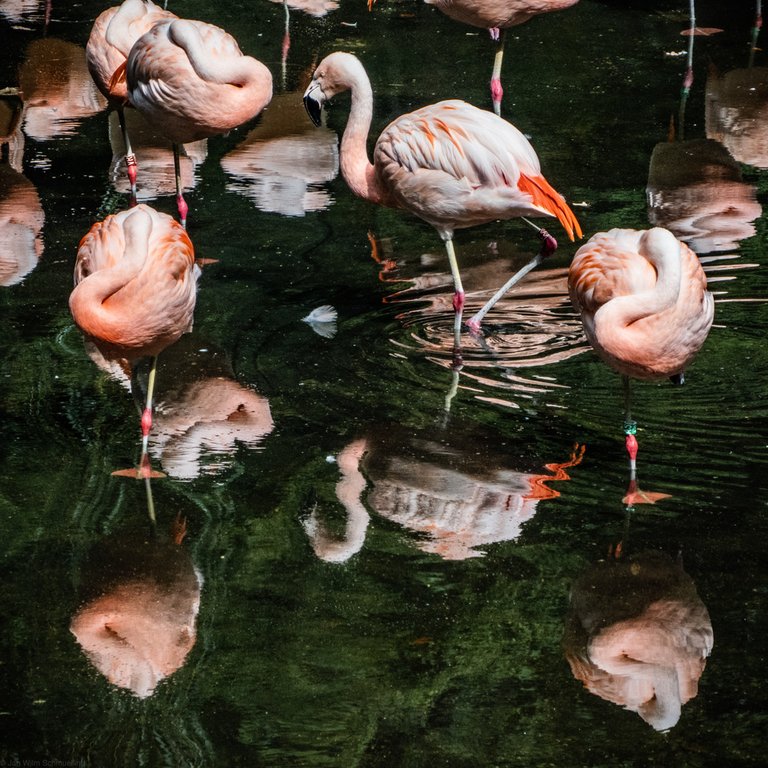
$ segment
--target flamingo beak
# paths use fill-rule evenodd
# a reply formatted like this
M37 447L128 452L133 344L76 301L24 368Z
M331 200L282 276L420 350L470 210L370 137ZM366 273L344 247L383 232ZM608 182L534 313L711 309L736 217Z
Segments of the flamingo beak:
M319 128L321 121L322 105L324 101L322 91L318 83L314 82L309 85L306 91L303 98L305 108L309 117L315 126ZM316 96L315 91L320 91Z

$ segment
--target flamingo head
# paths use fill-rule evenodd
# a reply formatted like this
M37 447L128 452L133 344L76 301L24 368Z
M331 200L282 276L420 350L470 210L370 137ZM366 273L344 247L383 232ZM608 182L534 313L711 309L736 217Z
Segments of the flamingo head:
M310 118L316 126L320 126L321 114L323 105L337 94L351 89L369 81L361 63L354 55L343 52L334 52L323 59L316 69L303 97L305 107Z

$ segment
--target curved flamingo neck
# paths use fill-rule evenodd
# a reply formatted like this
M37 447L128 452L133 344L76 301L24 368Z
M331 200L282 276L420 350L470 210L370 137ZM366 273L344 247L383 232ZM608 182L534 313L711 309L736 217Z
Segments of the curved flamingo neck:
M168 36L170 41L184 50L193 69L200 78L208 82L238 86L258 85L263 78L261 70L267 68L251 57L243 55L235 56L216 56L207 50L200 32L194 23L188 20L179 19L171 22L168 27ZM268 89L271 94L271 76Z
M682 261L680 255L680 245L671 233L666 233L670 236L660 243L658 238L651 240L647 238L641 245L641 253L653 265L657 275L656 285L651 289L630 295L616 297L601 307L595 315L595 327L599 334L609 338L616 334L625 332L635 322L673 307L679 299L682 276Z
M371 202L385 203L386 195L378 180L374 166L368 158L367 143L373 112L373 95L371 86L366 74L362 71L355 74L350 73L348 86L351 92L351 107L348 121L341 140L340 157L340 167L343 177L354 194Z

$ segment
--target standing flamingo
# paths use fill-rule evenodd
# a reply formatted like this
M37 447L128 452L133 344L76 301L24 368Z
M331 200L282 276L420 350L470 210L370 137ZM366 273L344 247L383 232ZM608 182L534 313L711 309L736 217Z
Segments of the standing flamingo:
M480 28L488 29L492 40L496 43L496 50L490 85L494 111L499 116L503 90L500 77L504 48L504 40L507 29L524 23L536 15L568 8L576 4L577 0L424 0L428 4L433 5L450 18L461 23ZM368 8L370 11L377 0L368 0Z
M670 378L676 383L683 383L683 373L705 341L714 318L714 298L707 288L705 274L695 253L666 229L658 227L648 230L618 229L597 233L576 252L569 270L569 291L572 303L580 311L586 337L599 356L623 376L626 408L626 442L632 466L635 460L637 445L629 404L629 377L640 379Z
M445 244L454 282L455 336L458 344L464 293L453 244L453 230L505 219L534 215L557 216L572 241L575 234L581 237L581 229L572 211L542 175L537 155L522 133L500 117L459 100L444 101L424 107L396 119L385 128L375 144L372 165L367 156L366 143L372 116L372 87L362 64L353 54L335 52L326 57L317 68L303 98L311 119L319 125L322 105L336 94L350 89L352 104L348 122L341 141L340 164L342 174L354 194L372 202L409 211L434 226ZM554 239L544 233L549 244Z
M253 118L265 108L272 96L272 75L264 64L242 53L235 39L221 28L199 21L177 19L157 24L139 38L131 49L126 68L128 92L131 103L172 142L177 181L177 203L182 226L186 225L188 207L182 195L179 166L179 145L226 132Z
M125 161L133 198L135 199L137 171L136 160L131 148L125 123L124 108L128 101L125 71L128 54L135 41L160 21L175 19L176 15L155 5L151 0L125 0L121 5L107 9L98 16L92 28L86 47L86 56L88 68L96 85L112 107L117 111L126 149Z
M145 406L141 421L143 436L141 470L148 471L148 437L152 422L152 404L157 355L190 329L196 300L196 283L199 270L195 263L193 246L184 229L171 217L144 204L109 216L93 225L80 242L74 273L75 286L68 302L76 324L108 359L123 358L129 361L148 356L152 358Z

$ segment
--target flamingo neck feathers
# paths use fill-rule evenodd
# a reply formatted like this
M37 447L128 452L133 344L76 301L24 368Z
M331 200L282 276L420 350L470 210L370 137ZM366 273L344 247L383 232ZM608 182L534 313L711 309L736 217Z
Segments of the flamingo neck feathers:
M200 78L207 82L244 88L248 87L259 91L256 101L266 103L271 96L272 88L271 76L265 66L252 57L242 54L233 39L232 48L228 55L215 56L206 46L201 33L195 23L184 19L176 19L169 24L167 33L170 41L182 49L186 54L191 67ZM240 55L232 55L235 51Z
M680 298L682 273L681 245L670 232L656 227L642 234L638 248L639 253L646 258L656 271L656 283L653 288L637 293L615 297L599 308L594 317L595 329L601 344L608 352L614 347L625 350L632 345L633 332L632 325L638 321L674 308ZM642 340L638 340L638 347L643 348Z
M342 175L353 193L362 198L375 203L386 204L387 195L380 183L373 164L369 161L367 143L373 112L373 95L370 81L361 66L358 72L348 72L348 87L351 92L351 106L348 121L341 140L340 159L340 167Z

